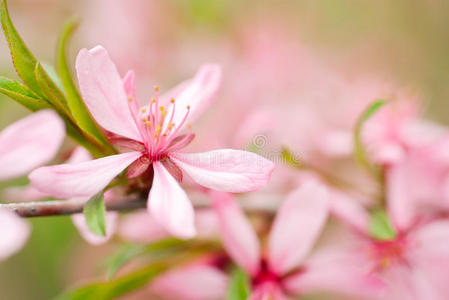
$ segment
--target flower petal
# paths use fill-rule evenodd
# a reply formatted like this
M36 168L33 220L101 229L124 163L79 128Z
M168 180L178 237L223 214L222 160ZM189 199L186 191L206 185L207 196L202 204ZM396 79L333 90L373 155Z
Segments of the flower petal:
M135 213L127 214L121 219L120 224L118 231L119 235L126 241L134 243L138 243L145 244L153 242L169 236L169 235L162 225L157 222L147 211L140 211Z
M188 122L193 122L202 113L208 108L214 98L214 96L219 87L221 80L221 68L217 65L203 65L196 74L193 79L182 83L160 98L162 103L169 103L170 98L175 98L176 107L173 122L176 124L180 124L186 113L186 107L190 107ZM171 108L168 115L170 115L173 108Z
M184 300L219 300L224 298L226 294L227 278L225 274L215 267L203 263L199 263L174 269L156 278L156 280L150 285L150 289L165 298Z
M142 141L142 138L135 123L128 105L128 99L125 91L123 82L117 70L115 65L110 58L106 50L102 46L98 46L90 50L82 49L79 53L76 62L76 69L81 92L85 104L96 121L105 129L116 134L136 140Z
M388 212L395 228L401 231L406 231L416 218L416 202L414 197L410 193L410 183L408 175L410 170L407 166L406 162L399 162L399 163L390 168L386 174L387 182L387 186Z
M254 191L259 189L266 185L270 179L274 166L272 162L256 154L250 152L228 149L222 149L200 153L175 153L171 154L172 160L182 168L186 172L199 184L208 188L219 191L237 193Z
M14 213L6 209L0 209L0 260L4 259L10 256L21 249L24 245L28 238L30 234L31 229L29 223L19 217Z
M284 274L298 266L311 249L321 230L325 223L328 213L328 195L326 187L316 182L310 182L292 192L287 198L279 210L275 219L269 239L269 251L268 256L271 269L279 274Z
M109 212L105 215L106 227L106 236L100 236L95 234L88 228L84 214L75 214L71 216L73 222L76 227L83 238L89 243L93 245L100 245L107 242L112 236L115 233L118 214L117 212Z
M354 228L358 231L363 234L368 234L369 230L370 222L370 217L367 211L361 204L357 199L353 199L348 195L334 189L330 191L330 207L331 213L341 220Z
M256 274L259 269L260 259L260 245L256 234L232 195L226 193L216 192L211 192L212 201L212 205L216 212L218 217L218 221L221 235L225 248L234 261L249 273L253 275Z
M148 208L154 218L171 233L176 236L182 238L190 238L195 236L196 232L194 224L194 209L188 197L184 191L176 181L163 166L160 162L157 161L153 163L154 175L152 186L149 195L148 204Z
M90 197L97 193L107 186L110 181L133 162L141 156L141 152L130 152L75 164L64 164L39 168L32 172L29 176L32 185L40 191L52 196L65 199L76 197Z
M10 125L0 133L0 180L12 178L24 175L35 168L40 166L51 160L57 152L65 136L65 127L63 122L57 114L50 110L42 110L20 120Z

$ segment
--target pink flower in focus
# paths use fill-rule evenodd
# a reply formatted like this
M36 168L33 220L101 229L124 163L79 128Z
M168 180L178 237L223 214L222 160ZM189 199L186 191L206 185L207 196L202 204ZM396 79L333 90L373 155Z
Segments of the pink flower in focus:
M306 259L319 235L326 221L328 213L328 195L325 187L320 184L314 182L308 183L291 193L284 202L275 218L268 241L268 248L266 253L261 253L260 245L256 235L234 199L230 195L221 193L214 193L213 205L219 217L222 238L225 248L234 261L250 275L253 292L250 299L256 300L269 299L284 299L288 296L297 296L316 291L330 290L348 293L360 291L360 285L364 284L364 278L348 265L334 266L328 256L323 260Z
M58 150L65 136L65 131L64 124L55 112L48 110L42 110L20 120L10 125L0 133L0 179L4 180L22 176L36 167L46 163L52 159ZM0 209L0 259L4 259L21 249L29 237L31 229L29 224L14 213L4 209Z
M409 211L408 202L404 201L395 210L389 209L390 218L393 222L396 235L390 239L379 240L372 237L369 230L370 216L357 202L341 198L342 201L336 201L333 208L336 215L351 225L355 233L340 240L343 249L341 259L347 263L355 263L365 268L365 273L375 276L381 280L385 287L384 291L378 295L376 299L404 299L411 300L430 299L435 300L448 298L449 290L445 281L449 275L449 248L444 241L449 240L449 222L445 220L431 219L422 220L408 218Z
M139 109L135 91L134 75L131 71L122 80L104 48L98 46L89 51L85 49L81 50L77 58L76 67L82 95L86 105L97 122L105 129L114 134L110 141L133 151L77 164L68 164L39 168L30 175L31 183L41 191L60 198L89 197L104 189L112 179L128 167L127 176L131 178L139 176L152 167L154 175L148 201L148 208L157 221L165 226L170 233L179 237L188 238L195 235L194 220L194 210L186 194L178 184L182 179L182 170L199 184L211 189L230 192L247 192L259 189L267 183L274 167L273 163L252 153L237 150L225 149L193 154L179 152L195 138L193 133L180 134L184 128L208 107L219 85L221 75L219 67L212 65L203 66L194 78L181 84L159 99L158 92L148 105Z

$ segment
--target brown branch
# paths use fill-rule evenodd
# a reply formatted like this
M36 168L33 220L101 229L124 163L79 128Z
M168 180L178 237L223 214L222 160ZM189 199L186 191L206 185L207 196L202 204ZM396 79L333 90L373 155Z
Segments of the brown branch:
M58 216L63 215L70 215L84 212L83 211L85 201L75 200L57 200L53 201L23 202L0 204L0 209L8 209L18 214L19 216L27 218L32 217ZM129 211L146 208L147 199L139 198L123 198L123 199L104 203L107 211ZM277 209L277 205L267 206L261 206L255 205L246 201L242 201L241 204L242 208L253 213L274 213ZM209 199L197 199L192 203L196 209L206 208L210 207ZM274 205L277 202L273 202Z
M0 208L5 208L15 212L22 217L38 217L49 216L68 215L80 213L83 211L85 201L73 200L58 200L54 201L27 202L0 204ZM106 203L106 209L109 211L115 211L134 210L144 208L146 207L146 203L143 199L133 198L125 199L122 200Z

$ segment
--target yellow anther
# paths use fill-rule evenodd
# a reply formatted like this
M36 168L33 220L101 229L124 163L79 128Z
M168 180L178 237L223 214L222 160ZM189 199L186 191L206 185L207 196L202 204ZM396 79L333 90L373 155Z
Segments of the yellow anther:
M168 123L167 129L170 130L174 127L174 123L170 123L169 125Z
M154 103L156 103L156 99L154 98L152 98L151 102Z
M165 110L164 106L160 106L159 110L160 108L160 111L164 111Z
M129 96L128 99L129 102L132 102L133 101L133 97Z
M161 132L162 128L160 125L157 125L156 130L156 134L159 134Z
M159 90L159 86L154 86L154 89L157 93Z
M190 105L187 105L186 109L187 108L189 111L190 109Z
M144 106L142 107L141 108L141 112L144 113L146 112L146 107Z
M150 121L146 120L144 121L146 122L144 122L147 127L151 127L152 125L152 123Z
M164 132L163 137L166 137L167 135L167 133L165 133Z
M173 104L175 101L175 99L173 98L169 101Z

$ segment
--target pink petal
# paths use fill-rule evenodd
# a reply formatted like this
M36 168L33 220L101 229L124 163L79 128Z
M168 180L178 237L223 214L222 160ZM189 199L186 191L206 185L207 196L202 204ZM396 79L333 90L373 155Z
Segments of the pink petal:
M167 102L174 97L176 106L173 122L176 124L180 124L186 113L186 106L190 107L188 122L192 122L207 109L214 99L214 96L219 87L221 80L221 68L217 65L203 65L193 78L187 82L182 83L171 91L167 95L162 97L161 102ZM172 113L169 110L169 115Z
M40 192L35 188L30 185L25 185L27 186L14 187L4 188L3 193L4 199L8 201L9 202L21 202L26 201L24 202L36 201L41 200L48 197L48 195Z
M14 213L6 209L0 209L0 260L5 259L21 249L25 244L30 234L31 229L29 223L19 217Z
M68 164L75 164L92 160L93 158L89 152L84 148L80 146L77 146L71 154L69 158L66 162Z
M160 276L150 285L150 289L162 297L171 299L188 300L217 300L224 299L227 289L227 278L225 274L216 268L203 263L174 269Z
M327 190L324 185L314 182L310 182L292 192L283 203L276 216L269 238L269 251L268 255L270 268L279 274L284 274L296 267L302 262L305 256L309 253L321 231L327 219L329 202Z
M10 125L0 133L0 180L8 179L24 175L34 169L50 161L56 154L65 136L65 127L63 122L55 112L51 110L42 110L20 120Z
M409 186L410 182L408 176L409 169L405 163L399 163L390 168L386 174L387 186L388 211L394 226L401 231L406 231L413 222L416 215L415 210L416 203L414 198L408 193L412 187ZM420 184L417 181L416 184Z
M123 83L126 95L127 95L128 99L129 106L131 111L137 116L137 113L140 107L139 100L138 102L136 91L136 85L135 72L131 70L126 73L126 74L123 79Z
M225 248L234 261L243 268L250 274L256 274L259 269L260 259L260 245L256 234L234 198L229 194L217 192L212 192L211 194L213 207L217 213L219 226L221 235Z
M177 164L199 184L208 188L219 191L237 193L255 191L265 186L268 182L274 169L274 164L270 161L256 154L250 152L228 149L223 149L206 152L188 154L186 153L173 153L171 156L172 160Z
M282 286L272 282L267 282L257 287L251 294L248 300L287 300L286 296L284 295Z
M107 242L113 235L115 233L118 214L117 212L108 212L105 217L106 219L106 236L100 236L93 233L87 226L84 214L76 214L71 216L73 222L76 227L83 238L89 243L93 245L100 245Z
M341 293L351 295L366 296L374 296L383 292L385 287L382 281L375 277L368 274L367 270L370 269L370 263L362 246L366 241L360 239L360 236L355 236L356 240L352 240L350 236L343 235L331 244L325 247L321 247L315 251L313 256L304 263L304 270L294 273L284 279L284 287L292 294L306 294L327 291L325 292Z
M82 49L79 53L76 62L76 69L81 92L84 101L87 107L97 122L105 129L116 134L136 140L142 141L142 138L135 123L128 105L128 98L125 91L122 80L114 64L110 58L106 50L100 45L90 50Z
M368 234L370 223L370 216L365 208L363 207L358 199L354 199L347 195L342 192L333 189L330 193L330 207L331 213L344 222L350 225L358 231L363 234Z
M415 249L416 255L423 259L432 261L437 262L442 260L447 262L447 266L449 267L449 244L441 241L449 241L449 221L445 220L441 220L439 221L435 221L420 227L418 229L411 232L410 235L415 242L414 242L417 246Z
M76 197L90 197L99 192L108 185L111 180L142 155L140 152L130 152L75 164L65 164L39 168L32 172L29 176L32 185L40 191L52 196L65 199Z
M169 235L162 225L157 222L147 211L141 211L134 213L128 214L121 219L120 224L118 231L119 235L125 240L129 242L135 243L139 243L144 244L149 243L168 237Z
M192 238L196 233L194 222L194 209L186 194L176 181L163 166L159 161L153 163L154 173L154 177L148 200L148 208L154 218L171 233L176 236L182 238Z

